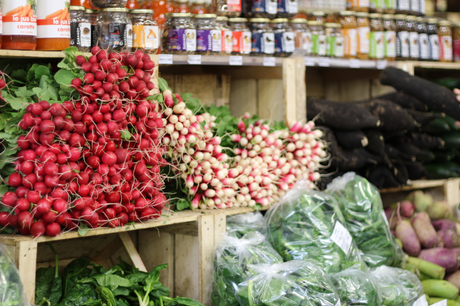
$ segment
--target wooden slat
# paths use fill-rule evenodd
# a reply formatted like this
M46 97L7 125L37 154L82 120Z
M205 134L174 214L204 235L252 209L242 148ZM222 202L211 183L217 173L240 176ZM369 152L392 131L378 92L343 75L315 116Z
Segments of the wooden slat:
M283 68L282 70L283 74L284 108L284 121L288 126L297 120L296 107L297 106L296 101L297 96L296 91L296 67L296 60L291 58L284 58L283 61Z
M140 270L141 271L147 272L147 270L131 238L127 232L123 232L118 234L122 242L124 247L128 254L134 266Z
M282 121L284 117L283 100L283 84L282 80L261 80L257 80L257 115L264 119L276 121Z
M446 182L446 180L416 180L418 181L413 181L408 185L400 187L392 188L387 188L380 190L380 193L387 193L403 191L422 189L437 187L443 186Z
M231 83L230 102L229 106L231 111L232 115L238 117L243 116L245 112L249 112L251 114L258 114L257 103L257 82L255 79L251 80L238 80L232 79Z
M16 262L19 272L20 277L25 289L26 296L29 302L33 304L35 300L35 279L37 259L37 242L32 240L27 241L21 241L17 242L16 253Z
M174 292L175 296L182 296L194 299L199 301L201 296L200 291L201 286L200 283L201 275L200 271L201 267L199 264L199 254L200 244L198 236L191 236L176 234L175 237L175 253Z
M199 300L205 305L210 305L211 300L211 286L213 278L213 266L214 238L215 231L214 230L215 223L214 216L210 214L211 215L203 215L198 219L199 229L199 237L198 235L199 243L198 263L199 271Z
M299 121L305 123L307 119L306 94L306 69L303 58L299 57L295 59L295 69L294 74L295 72L296 86L296 97L295 102L296 106L296 121Z

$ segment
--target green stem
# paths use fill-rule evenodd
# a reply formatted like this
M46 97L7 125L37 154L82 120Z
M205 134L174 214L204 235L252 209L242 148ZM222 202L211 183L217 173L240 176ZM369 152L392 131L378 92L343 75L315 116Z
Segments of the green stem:
M59 268L58 255L56 251L50 242L48 242L48 245L52 251L55 256L55 278L58 278L59 276Z

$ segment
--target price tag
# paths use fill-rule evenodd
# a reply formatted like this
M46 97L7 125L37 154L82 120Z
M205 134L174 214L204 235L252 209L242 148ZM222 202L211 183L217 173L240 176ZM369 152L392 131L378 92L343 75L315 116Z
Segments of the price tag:
M418 300L414 302L413 306L428 306L428 301L427 303L426 297L427 296L423 295L418 299L416 299Z
M276 61L275 57L264 57L263 60L263 66L276 66Z
M376 65L377 69L382 69L382 70L386 68L387 66L387 60L380 60L378 61L377 61Z
M443 300L441 301L430 305L435 306L447 306L447 300Z
M384 222L388 225L386 226L389 226L389 223L387 219L386 215L384 211L382 211L382 215L384 220L386 221Z
M330 65L330 59L328 58L320 57L318 60L318 65L321 67L329 67Z
M304 58L305 62L305 66L315 66L315 58L310 57L306 57Z
M173 64L173 55L171 54L160 54L159 57L159 64Z
M333 234L332 232L331 238L344 252L346 255L349 252L352 241L352 237L346 228L338 221L337 221L334 227Z
M241 56L229 56L229 65L236 66L242 66L243 64L243 57Z
M362 67L360 65L360 60L358 59L350 59L349 62L349 67L352 68L358 68Z
M188 63L191 65L201 65L201 55L188 55Z

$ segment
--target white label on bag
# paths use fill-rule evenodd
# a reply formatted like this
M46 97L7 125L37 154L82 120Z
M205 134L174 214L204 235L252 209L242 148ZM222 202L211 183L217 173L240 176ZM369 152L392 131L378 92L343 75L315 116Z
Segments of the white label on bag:
M416 299L418 300L414 302L413 306L428 306L428 305L425 295L423 295L418 299Z
M338 221L337 221L334 227L333 234L332 232L331 239L345 252L343 253L348 254L349 251L351 246L352 241L352 237L346 228Z
M433 306L447 306L447 300L443 300L441 301L430 305Z

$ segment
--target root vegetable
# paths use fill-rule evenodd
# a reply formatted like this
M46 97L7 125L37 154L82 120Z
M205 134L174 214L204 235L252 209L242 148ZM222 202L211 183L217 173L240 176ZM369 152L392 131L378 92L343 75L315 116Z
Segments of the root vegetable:
M444 280L425 280L421 282L425 291L423 292L429 296L432 296L444 298L449 299L453 299L457 298L459 291L459 289L454 285Z
M452 215L452 210L448 203L445 201L437 201L432 204L432 205L428 206L427 211L427 212L431 219L435 219L433 220L448 218Z
M399 223L396 227L395 232L396 238L400 239L403 245L404 251L411 256L418 256L421 250L420 242L410 222L406 220L404 220L399 222Z
M445 273L445 268L443 267L428 261L419 258L413 257L408 257L407 259L407 263L411 264L417 267L418 270L422 273L429 276L430 278L439 279L444 279Z
M447 281L455 285L456 287L460 289L460 270L458 270L448 276L446 278Z
M456 251L451 249L441 248L434 248L430 249L422 250L419 256L419 258L436 264L445 268L447 273L451 273L455 271L459 268L459 260L458 262L459 257Z
M450 220L444 219L441 220L433 221L432 224L434 228L438 231L438 236L440 236L443 241L444 245L444 247L449 248L453 248L457 246L458 246L458 241L457 228L456 223Z
M422 246L426 248L432 248L438 245L440 240L433 226L432 226L430 218L426 212L421 212L416 214L412 221L412 225L419 239Z

